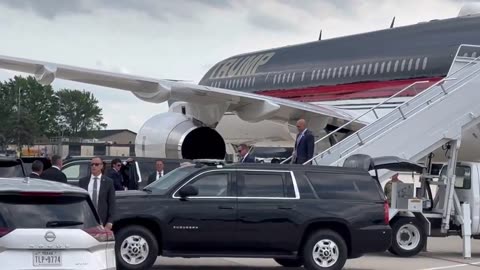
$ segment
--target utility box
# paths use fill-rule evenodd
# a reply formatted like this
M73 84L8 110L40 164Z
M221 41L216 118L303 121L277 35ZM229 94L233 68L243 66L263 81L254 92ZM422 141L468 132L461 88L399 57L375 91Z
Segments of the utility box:
M409 206L417 208L416 202L415 201L411 202L409 202L410 199L414 199L414 184L397 182L393 182L392 185L392 196L391 207L394 208L399 209L410 210ZM422 209L421 200L420 203L420 207L418 208Z

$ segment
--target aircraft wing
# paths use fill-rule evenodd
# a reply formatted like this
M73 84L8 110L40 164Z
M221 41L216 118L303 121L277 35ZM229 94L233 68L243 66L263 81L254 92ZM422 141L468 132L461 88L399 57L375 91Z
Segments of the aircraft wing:
M301 118L310 119L322 119L337 127L354 119L352 115L344 110L324 105L316 105L233 90L211 87L171 80L150 78L83 68L33 60L4 56L0 55L0 68L10 70L33 74L41 84L51 84L56 78L129 91L142 100L154 103L161 103L167 101L183 101L200 105L220 104L227 105L226 112L233 112L245 121L256 122L264 120L293 121ZM346 127L351 130L357 130L367 123L356 121Z

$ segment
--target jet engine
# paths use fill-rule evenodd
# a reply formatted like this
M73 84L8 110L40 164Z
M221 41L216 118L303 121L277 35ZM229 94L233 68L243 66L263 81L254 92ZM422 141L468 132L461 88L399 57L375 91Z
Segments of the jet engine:
M226 152L225 142L221 135L214 129L206 126L200 121L194 120L183 114L172 112L166 112L154 116L147 120L138 132L136 139L136 155L146 157L162 157L178 159L224 159Z

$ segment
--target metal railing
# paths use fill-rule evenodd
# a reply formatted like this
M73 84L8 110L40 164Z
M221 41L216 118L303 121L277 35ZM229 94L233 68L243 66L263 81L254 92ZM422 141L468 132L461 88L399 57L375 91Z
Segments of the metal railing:
M425 105L429 105L433 103L433 99L439 96L444 96L449 93L443 84L448 81L457 80L452 86L448 87L449 89L454 87L468 79L472 76L480 72L480 68L475 70L459 80L451 77L468 68L475 64L480 60L480 56L479 56L465 64L464 66L450 74L441 80L438 81L411 99L398 106L385 116L384 117L390 116L398 111L402 117L395 119L372 134L366 137L362 138L360 134L361 131L375 123L380 119L375 111L380 106L418 84L430 82L428 81L419 81L410 85L396 93L386 100L367 111L361 115L345 124L316 141L315 144L316 144L330 137L343 128L356 121L367 114L373 112L377 119L373 122L362 128L338 143L340 143L350 138L354 138L355 135L358 140L358 143L353 145L341 153L341 156L348 152L357 145L363 145L371 138L382 132L392 124L399 120L404 120L408 119L408 114L413 112L417 112L420 107L425 108ZM425 102L422 102L412 109L407 112L403 111L402 107L410 102L414 99L418 99L428 94L430 90L439 85L442 91ZM302 164L306 165L319 157L324 157L325 154L329 153L335 145L316 155L304 163ZM459 56L460 50L464 47L471 47L480 48L480 46L474 45L460 45L452 64L459 60L457 59L465 56ZM291 156L286 161L290 160L293 157Z

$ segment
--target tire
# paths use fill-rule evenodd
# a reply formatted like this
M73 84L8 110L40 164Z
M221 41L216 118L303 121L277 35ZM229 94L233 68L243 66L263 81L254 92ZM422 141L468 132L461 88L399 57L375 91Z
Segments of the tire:
M398 219L391 224L392 232L392 242L391 246L388 250L393 254L402 257L411 257L416 255L422 250L425 245L427 237L426 233L422 225L419 221L414 218L407 218L403 217Z
M156 239L152 232L142 226L134 225L121 228L115 236L115 250L117 266L117 269L131 270L150 269L155 262L158 256L158 244Z
M279 264L285 267L300 267L303 265L303 261L300 259L292 259L278 258L273 259Z
M348 248L342 236L331 230L319 230L309 236L303 247L302 253L304 260L304 267L309 270L338 270L342 269L346 262L348 255ZM317 256L314 255L315 252Z

